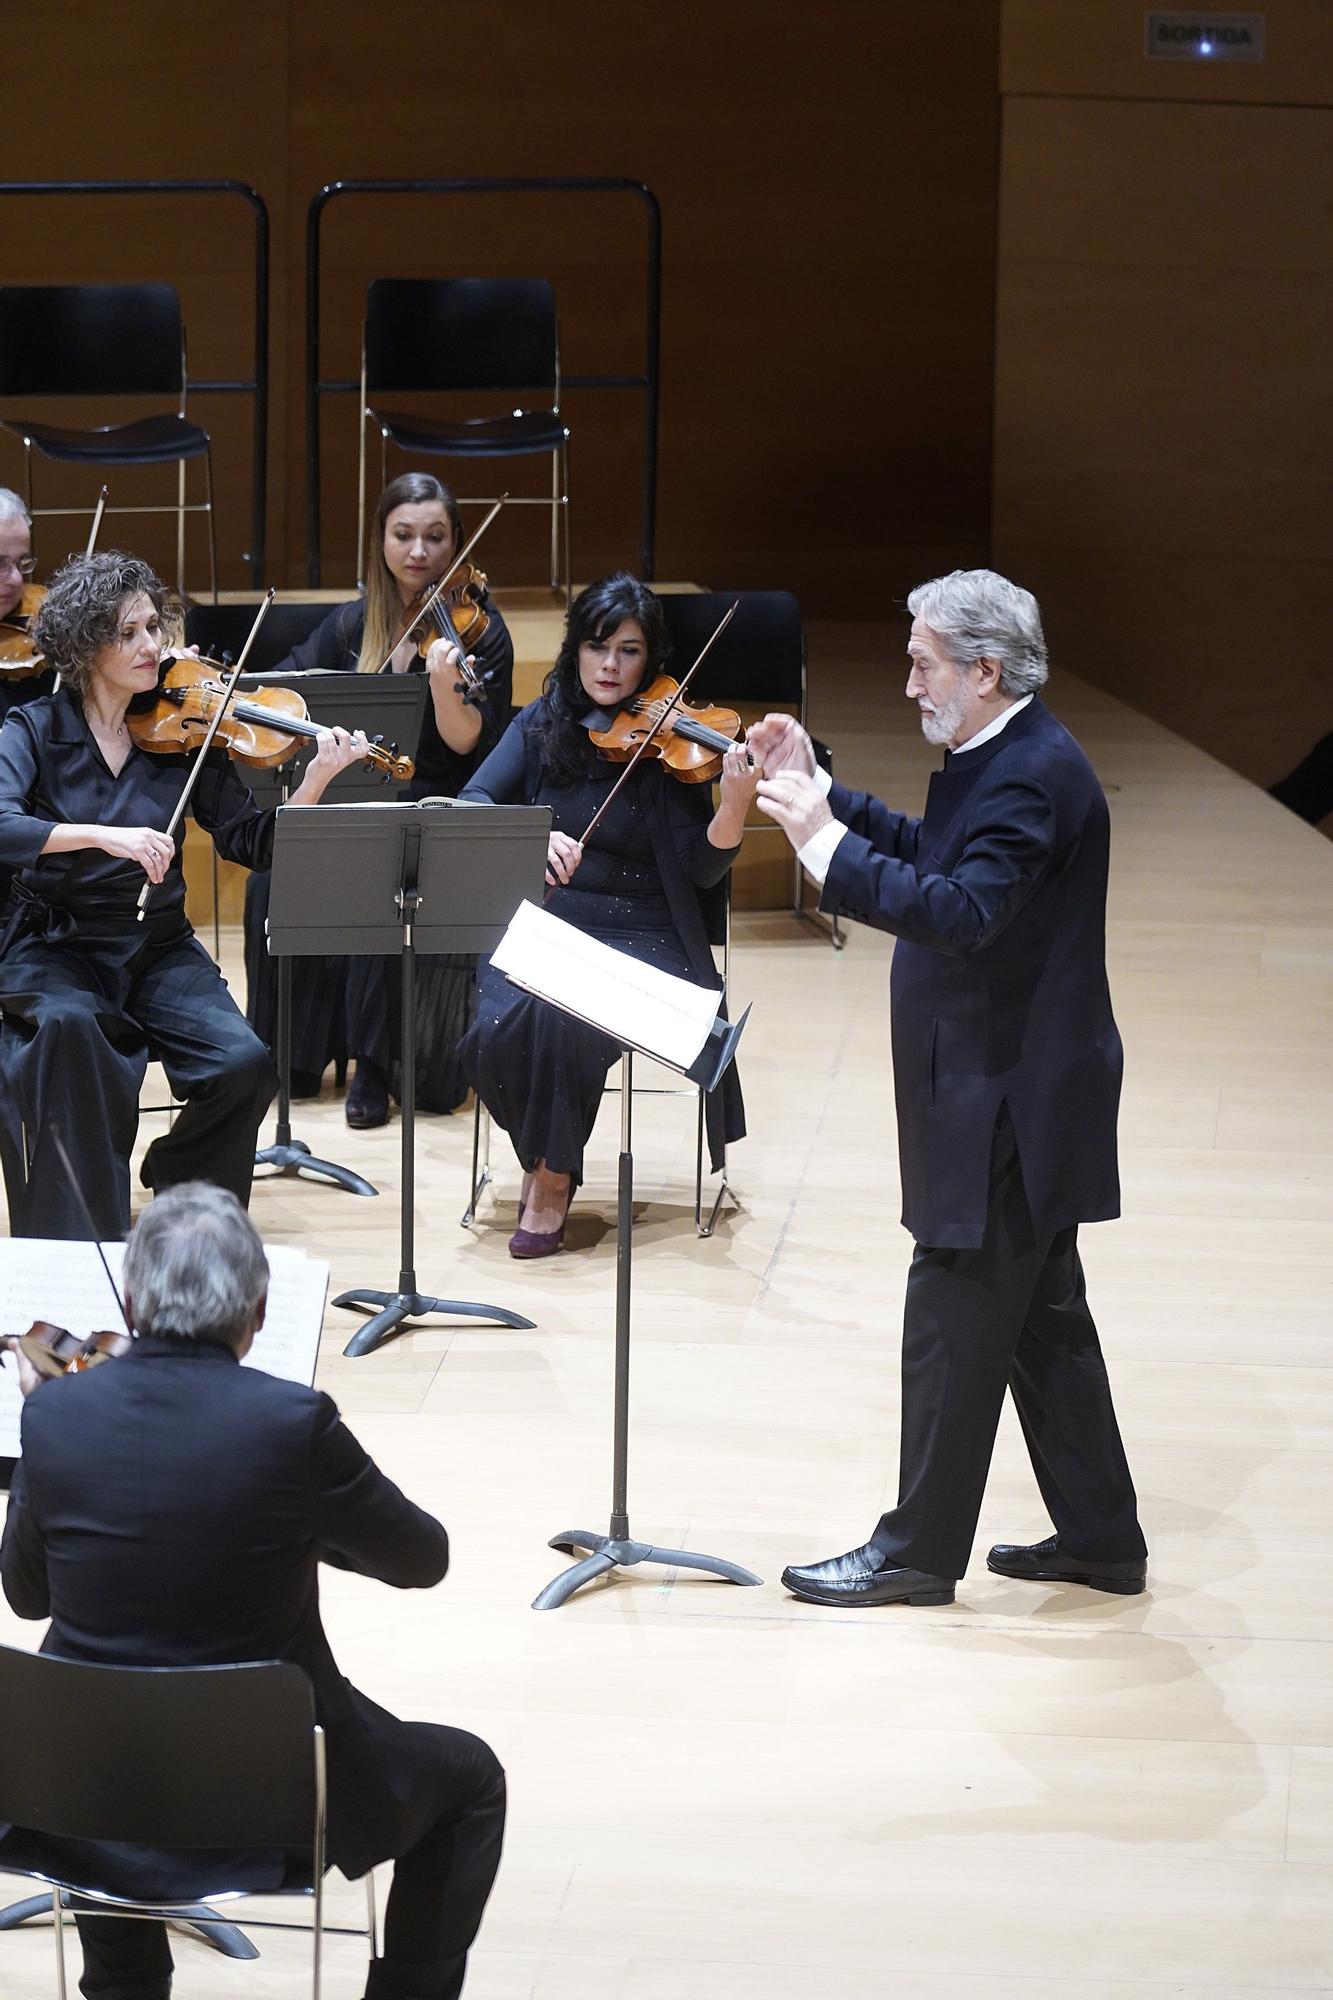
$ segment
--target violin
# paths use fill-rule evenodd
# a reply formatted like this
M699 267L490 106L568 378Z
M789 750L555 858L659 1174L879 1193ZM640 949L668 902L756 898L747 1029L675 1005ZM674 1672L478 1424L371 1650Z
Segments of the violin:
M47 661L37 649L32 637L32 627L46 595L45 586L29 583L24 586L19 602L0 622L0 679L16 681L37 676L47 670Z
M192 655L175 656L154 693L135 698L126 716L131 738L138 748L157 754L177 754L198 747L200 732L209 726L223 701L225 668L217 661ZM310 720L304 699L293 689L265 686L244 697L234 698L227 706L216 734L235 761L257 768L275 768L288 760L302 741L317 739L321 727ZM364 762L388 778L406 782L416 769L411 758L399 753L396 745L372 742Z
M128 1332L99 1331L82 1337L46 1321L38 1320L12 1344L25 1355L37 1373L47 1378L85 1371L127 1353L132 1343Z
M590 740L602 755L612 761L624 762L640 754L658 758L672 775L686 784L712 783L720 775L724 754L734 746L742 730L738 713L709 705L696 705L679 698L680 683L664 673L654 678L648 687L623 704L605 729L590 730ZM675 705L662 721L663 714L674 699Z
M443 591L433 596L433 586L427 586L414 602L413 614L424 607L416 649L424 660L436 640L443 637L458 653L460 662L455 692L461 694L466 705L474 705L483 698L488 676L480 673L466 658L492 623L484 605L487 586L487 575L471 562L462 561Z

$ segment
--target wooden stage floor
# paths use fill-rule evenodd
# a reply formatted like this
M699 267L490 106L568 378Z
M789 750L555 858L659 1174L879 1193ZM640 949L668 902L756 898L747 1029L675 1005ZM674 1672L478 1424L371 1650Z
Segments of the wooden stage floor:
M1113 700L1057 673L1050 702L1088 747L1114 814L1111 980L1127 1052L1121 1221L1084 1232L1085 1259L1153 1554L1150 1593L1132 1600L1012 1584L985 1573L987 1543L1047 1532L1015 1422L1006 1412L971 1569L952 1608L832 1613L792 1601L776 1583L781 1568L859 1543L895 1485L899 1300L910 1247L898 1211L887 1031L888 939L856 930L843 954L780 913L739 919L732 991L755 1006L742 1057L752 1134L731 1159L741 1208L698 1244L689 1213L694 1118L688 1105L652 1099L639 1111L631 1524L642 1538L730 1555L767 1579L758 1591L655 1570L591 1588L557 1613L533 1614L528 1602L565 1560L544 1547L557 1529L607 1525L616 1099L605 1110L564 1257L530 1267L507 1258L517 1176L503 1159L497 1199L463 1232L470 1117L422 1119L417 1271L428 1289L511 1304L538 1322L530 1334L430 1326L359 1362L341 1358L351 1315L330 1313L319 1378L383 1466L450 1526L456 1566L438 1592L412 1596L326 1571L322 1591L331 1641L350 1678L399 1713L464 1724L492 1740L510 1771L512 1831L467 1988L469 2000L1030 2000L1256 2000L1333 1992L1333 1341L1333 847L1231 773ZM902 694L902 628L842 626L812 631L812 720L847 778L915 807L933 763ZM253 1212L266 1237L331 1256L335 1287L396 1279L398 1129L353 1136L330 1092L295 1118L314 1150L362 1167L384 1191L375 1202L292 1181L257 1190ZM269 1939L258 1967L235 1967L181 1944L177 1993L283 2000L304 1990L304 1951ZM0 1939L7 2000L35 2000L52 1990L48 1937ZM332 2000L360 1995L363 1959L345 1942L326 1961ZM0 1641L31 1645L40 1633L2 1612Z

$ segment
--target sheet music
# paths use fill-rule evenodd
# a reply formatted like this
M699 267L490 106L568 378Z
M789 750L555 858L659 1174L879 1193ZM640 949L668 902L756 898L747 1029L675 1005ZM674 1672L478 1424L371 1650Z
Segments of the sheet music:
M685 1071L697 1060L717 1016L720 993L663 971L592 938L532 902L522 902L491 961L519 985L597 1027L614 1038Z
M0 1240L0 1335L21 1335L40 1317L81 1336L122 1325L93 1244L28 1238ZM271 1278L266 1319L244 1364L307 1385L314 1381L330 1265L289 1246L265 1245ZM7 1353L0 1374L0 1455L18 1456L21 1403L16 1359ZM102 1246L117 1284L121 1280L126 1245L113 1241Z

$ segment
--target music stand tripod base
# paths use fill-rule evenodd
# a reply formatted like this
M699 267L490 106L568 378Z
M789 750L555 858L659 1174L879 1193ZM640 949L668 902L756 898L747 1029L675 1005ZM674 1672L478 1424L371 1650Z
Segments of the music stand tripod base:
M728 1560L675 1549L657 1547L625 1537L604 1536L573 1529L551 1539L549 1546L572 1556L584 1550L583 1558L561 1573L538 1594L530 1608L541 1610L559 1607L584 1584L615 1568L630 1568L645 1563L666 1567L696 1570L736 1584L758 1586L763 1579Z
M363 1177L347 1167L326 1161L314 1155L304 1142L289 1137L283 1142L280 1125L279 1136L274 1144L255 1152L255 1167L269 1166L278 1169L272 1178L297 1177L324 1178L352 1193L361 1196L378 1196L378 1190Z
M405 1289L393 1294L379 1290L355 1289L340 1294L332 1302L335 1307L371 1309L374 1314L353 1335L343 1351L345 1356L354 1358L372 1352L404 1329L406 1322L434 1315L447 1315L470 1318L519 1330L533 1330L535 1322L508 1309L488 1304L445 1299Z

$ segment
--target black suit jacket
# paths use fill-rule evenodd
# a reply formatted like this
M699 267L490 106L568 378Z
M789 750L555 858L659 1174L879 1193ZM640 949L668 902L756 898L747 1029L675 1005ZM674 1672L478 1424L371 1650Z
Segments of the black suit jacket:
M1002 1102L1013 1120L1028 1200L1039 1231L1119 1214L1116 1131L1123 1053L1111 1006L1104 962L1110 818L1096 775L1076 742L1036 698L992 740L969 754L950 755L931 780L924 818L912 819L835 784L828 803L850 830L836 849L824 887L823 907L894 933L891 1021L905 1226L921 1244L975 1249L984 1235L991 1137Z
M276 1659L298 1662L313 1682L317 1714L327 1733L329 1859L355 1877L418 1834L413 1812L421 1775L409 1728L354 1689L338 1671L320 1620L317 1567L320 1560L404 1588L433 1586L446 1573L449 1547L444 1527L416 1506L373 1464L326 1394L244 1367L225 1346L139 1340L129 1355L100 1369L48 1383L26 1401L22 1422L23 1455L13 1484L0 1558L5 1594L19 1616L52 1619L40 1650L72 1660L139 1666L187 1666ZM283 1863L276 1855L248 1869L244 1886L277 1886ZM182 1856L179 1870L158 1888L184 1897L194 1892L193 1869Z

